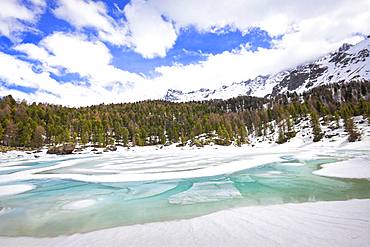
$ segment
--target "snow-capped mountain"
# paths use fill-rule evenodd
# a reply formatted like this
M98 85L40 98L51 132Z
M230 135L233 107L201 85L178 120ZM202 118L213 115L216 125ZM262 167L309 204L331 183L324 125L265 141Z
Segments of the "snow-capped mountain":
M321 85L333 83L344 83L352 81L370 80L370 37L353 46L348 44L344 44L335 52L327 55L319 59L276 74L263 76L258 76L254 79L223 86L217 89L208 89L204 88L194 91L188 92L184 92L177 90L169 89L163 100L182 102L189 101L196 101L216 99L226 99L239 96L252 96L263 97L269 95L274 96L288 91L300 93Z

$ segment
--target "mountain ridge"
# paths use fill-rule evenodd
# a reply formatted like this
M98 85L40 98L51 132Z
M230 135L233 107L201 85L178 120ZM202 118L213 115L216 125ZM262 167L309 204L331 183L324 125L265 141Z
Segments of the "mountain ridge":
M169 89L163 99L167 101L177 102L198 101L217 99L227 99L239 96L247 96L266 97L275 96L282 93L291 92L300 93L322 85L336 83L344 83L352 81L363 81L370 80L370 35L358 44L352 45L345 43L335 51L330 53L311 62L304 63L296 66L290 69L284 70L272 75L260 75L254 78L239 82L235 82L229 85L224 85L216 89L202 88L198 90L186 92L174 89Z

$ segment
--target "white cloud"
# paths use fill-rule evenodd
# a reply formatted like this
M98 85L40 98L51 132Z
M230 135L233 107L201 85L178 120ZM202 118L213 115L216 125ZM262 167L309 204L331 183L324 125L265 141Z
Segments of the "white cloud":
M98 36L103 40L111 43L117 45L127 45L126 35L127 33L127 28L124 26L123 21L113 19L112 17L108 15L106 7L104 3L99 1L75 0L59 0L57 8L53 11L56 17L63 19L67 21L72 25L78 29L89 28L94 28L98 32Z
M34 24L37 22L40 15L44 10L45 2L40 0L33 0L26 6L19 0L1 0L0 15L0 35L3 35L13 40L17 38L19 34L25 31L34 31L33 28Z
M7 65L0 70L0 79L4 81L9 85L16 85L38 89L35 93L29 94L28 100L40 102L51 102L59 104L78 106L103 103L136 101L148 97L146 89L149 87L145 86L149 84L142 76L122 70L113 66L111 63L112 56L108 48L101 41L92 41L81 35L75 35L57 32L45 38L37 45L33 44L23 44L17 45L14 49L27 55L28 59L39 61L42 64L43 72L37 73L32 70L32 64L4 53L0 54L0 63ZM54 79L50 77L50 73L54 73L58 76L68 75L68 73L77 73L89 82L73 81L60 84ZM5 95L15 90L2 90L1 95ZM22 96L22 93L16 95Z
M370 2L366 0L359 0L355 3L345 0L324 0L304 1L288 0L284 1L258 0L238 0L234 1L208 0L189 0L185 1L179 0L134 0L124 8L124 12L128 20L128 24L132 37L130 41L135 50L145 57L164 56L167 50L173 46L181 29L193 26L200 32L206 32L225 29L237 29L246 34L252 27L258 27L266 31L272 36L283 35L293 32L298 28L304 29L307 21L309 26L316 20L314 29L331 34L330 40L334 43L349 37L352 33L359 32L364 33L369 32L368 26ZM315 31L309 34L315 36ZM166 21L161 17L165 17Z
M0 52L0 62L1 66L0 75L0 79L5 82L9 85L14 85L26 87L30 88L39 89L45 90L51 92L58 92L60 89L60 84L56 81L50 78L48 72L36 73L32 70L32 65L28 63L18 59L10 55Z
M206 60L195 64L185 65L178 64L173 66L163 66L155 69L161 75L153 80L159 85L165 85L164 88L172 88L187 91L202 88L208 88L212 89L235 82L243 81L260 75L273 74L292 67L302 63L319 57L331 51L336 50L344 42L356 43L362 39L360 36L355 36L351 39L344 39L333 43L321 38L306 40L302 40L300 36L305 36L305 33L298 32L287 35L280 41L276 42L276 47L272 49L268 49L260 48L254 52L244 48L230 52L226 51L220 54L214 55L209 55ZM157 95L164 95L165 91L158 88Z
M124 12L127 19L130 32L129 39L135 51L147 58L152 58L157 56L164 57L169 49L174 45L177 38L176 31L170 22L164 20L160 13L155 8L155 6L151 6L150 3L140 0L139 0L127 5L124 9Z
M215 88L222 85L249 79L261 74L275 73L319 57L338 48L344 42L356 43L362 39L361 34L370 34L370 1L356 1L355 5L349 1L325 1L305 3L298 1L279 3L275 1L266 1L260 4L254 1L237 1L228 7L228 1L217 1L205 0L195 9L196 1L152 0L163 9L164 14L175 21L176 25L182 26L193 25L203 31L226 27L230 25L243 31L253 26L259 26L269 31L271 35L284 34L281 40L274 40L273 49L259 49L254 52L244 48L230 52L226 51L220 54L208 56L206 60L195 64L185 65L177 64L173 66L166 66L155 68L160 75L155 80L158 84L177 89L186 90L194 90L202 87ZM210 13L205 15L200 13Z
M101 41L90 41L81 35L74 35L65 33L57 32L43 39L38 45L30 44L22 44L15 47L16 50L26 53L29 58L40 61L44 66L45 69L57 74L70 73L77 73L82 77L87 77L90 83L96 84L102 86L107 86L119 82L124 84L128 82L139 82L143 78L136 74L121 70L111 65L112 56L109 49Z
M66 20L72 25L79 30L86 28L94 28L98 33L100 39L116 45L124 45L133 49L145 58L162 57L166 55L167 50L173 46L177 37L176 31L170 22L165 21L157 10L147 2L141 1L135 1L131 4L127 4L123 10L118 12L122 14L122 18L113 19L108 13L107 9L104 3L99 1L94 2L85 0L59 0L57 8L53 11L56 17ZM127 20L123 21L123 13Z
M155 7L159 12L175 22L178 28L190 26L194 26L201 31L207 31L229 27L235 28L245 32L251 27L261 27L272 35L283 34L290 30L293 25L302 20L311 18L331 12L335 12L339 9L344 8L348 8L355 9L354 13L359 10L364 11L363 5L368 5L368 1L364 0L357 0L355 6L352 1L342 0L319 0L305 1L287 0L283 1L265 0L237 0L233 1L211 0L205 0L201 1L195 0L189 0L185 1L179 0L148 0L146 3Z
M124 26L127 30L123 39L125 45L133 49L145 58L164 57L169 49L175 44L178 34L185 28L192 26L201 32L206 32L227 29L237 29L246 34L252 27L258 27L266 31L272 36L283 35L293 32L298 28L303 29L306 21L310 23L316 19L316 28L332 34L332 41L336 42L348 36L348 31L353 28L353 32L368 32L366 25L368 19L370 4L367 0L358 0L355 5L346 0L317 0L304 2L292 0L283 1L259 0L239 0L235 1L207 0L189 0L185 1L179 0L133 0L125 6L122 12L126 16L126 21L122 21L118 24L107 15L105 5L100 2L92 2L88 3L83 0L79 0L80 7L70 4L70 0L59 0L68 8L64 7L63 15L58 16L63 17L79 28L87 26L95 27L99 30L108 30L118 26ZM332 33L327 28L336 28ZM58 13L62 7L54 11ZM329 18L336 18L334 22Z
M194 90L202 87L215 88L222 85L249 79L261 74L274 73L313 59L336 49L344 42L358 42L361 38L361 34L370 34L370 2L365 0L353 2L344 0L306 1L307 2L288 0L283 2L262 0L248 1L241 0L229 1L205 0L201 1L193 0L182 1L178 0L134 0L121 11L127 20L116 20L109 16L105 5L100 1L70 0L60 0L54 12L56 16L66 20L77 28L78 33L72 34L57 32L46 37L38 44L22 44L15 47L16 50L23 52L30 58L41 62L44 72L38 74L32 70L32 64L3 53L0 54L0 64L7 64L0 69L0 78L8 83L37 88L37 92L30 94L31 100L73 105L84 105L105 102L119 102L162 97L168 88L187 90ZM193 25L200 33L226 28L237 29L246 33L252 27L259 27L273 36L283 34L282 39L273 41L273 49L261 49L250 51L247 44L233 51L228 51L214 55L204 55L204 61L188 65L177 64L159 67L154 70L160 75L155 78L148 78L119 69L111 64L112 54L103 41L130 47L146 58L163 57L174 44L181 30ZM82 86L77 82L60 84L51 78L49 73L60 75L67 73L77 73L88 81L88 86ZM85 28L94 28L98 34L97 40L82 34ZM9 90L4 87L0 90L2 95L17 90ZM29 18L25 14L23 19ZM20 96L25 95L19 91Z
M6 84L0 87L0 97L10 94L17 99L25 99L29 102L44 102L72 106L83 106L104 103L114 103L131 101L140 99L140 92L132 93L132 89L128 90L125 87L123 83L114 83L110 89L103 86L105 85L93 84L88 86L75 84L71 82L61 84L51 77L50 73L47 70L37 74L32 68L32 64L14 57L10 55L0 52L0 63L3 65L0 71L0 80ZM35 92L28 93L20 91L16 89L11 89L13 86L20 86L33 89Z

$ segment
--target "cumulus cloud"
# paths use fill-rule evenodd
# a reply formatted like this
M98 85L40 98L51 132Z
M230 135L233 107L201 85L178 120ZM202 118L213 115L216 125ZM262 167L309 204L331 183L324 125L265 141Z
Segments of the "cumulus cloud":
M184 90L192 90L202 87L214 88L222 85L249 79L261 74L271 74L317 58L336 49L345 42L356 43L363 39L364 35L370 33L370 5L370 1L356 1L356 5L348 1L325 1L305 3L298 1L279 3L273 1L264 3L252 1L237 1L230 6L224 5L230 2L205 0L199 7L190 12L191 8L195 6L195 2L191 1L184 2L180 1L152 0L156 2L170 18L175 20L176 25L184 26L189 25L194 25L200 30L212 30L225 27L229 25L242 31L254 26L258 26L265 29L272 35L281 34L283 38L273 40L272 49L264 49L260 48L256 51L251 51L246 47L232 51L228 51L215 55L208 55L206 60L195 64L185 65L177 64L173 66L163 66L155 69L161 75L155 79L159 84L165 84L169 87ZM201 15L202 12L209 13L209 15ZM262 7L267 8L263 12Z
M108 14L107 8L103 2L85 1L87 0L59 0L58 5L53 11L56 17L60 18L65 20L78 29L89 28L93 28L98 32L98 36L103 40L111 43L117 45L127 45L126 39L127 29L123 24L123 21L119 19L116 20L110 16Z
M323 39L335 44L357 33L370 33L369 28L370 2L365 0L358 0L355 5L351 1L343 0L327 0L301 1L289 0L285 1L257 0L239 0L235 1L207 0L200 1L194 0L183 1L179 0L134 0L125 9L125 14L131 18L130 23L131 27L140 26L140 34L133 40L133 44L137 44L137 51L145 56L147 47L152 51L157 50L160 56L174 44L178 34L183 29L193 25L199 32L212 32L225 29L236 30L246 33L253 27L258 27L268 32L272 37L289 34L293 32L305 32L301 39ZM162 29L154 27L162 26L168 26ZM166 17L167 23L163 20L162 16ZM139 44L144 44L141 50Z
M148 0L146 3L153 6L162 14L174 22L178 28L190 26L194 26L200 31L207 31L221 29L229 27L246 32L252 27L259 27L268 32L273 36L279 34L284 34L294 28L294 25L303 20L309 19L335 12L343 12L356 14L363 13L369 6L369 1L363 0L358 0L355 5L352 1L342 0L322 0L302 1L288 0L284 1L262 0L238 0L234 1L210 0L196 1L198 0L189 0L185 1L179 0Z
M145 93L142 89L142 84L144 80L142 76L122 70L111 65L112 56L108 48L101 41L92 41L83 35L71 34L57 32L46 37L37 45L29 43L17 45L14 49L27 55L28 59L38 61L42 66L42 73L37 73L32 68L32 63L27 62L6 54L2 53L0 58L0 62L8 65L5 69L0 70L0 79L4 81L9 85L13 85L28 87L37 89L36 93L30 94L29 100L41 102L45 101L70 105L85 105L96 104L106 102L126 102L140 99ZM81 83L81 81L72 81L61 84L51 77L51 73L60 76L76 73L88 83ZM8 93L8 90L2 90L2 95Z
M17 59L10 55L0 52L0 63L2 66L0 78L5 81L9 84L14 84L20 86L34 88L42 88L46 90L57 91L59 88L59 83L55 81L48 79L49 73L42 73L38 74L32 71L32 65Z
M350 1L342 0L315 0L306 2L291 0L284 1L258 0L238 0L233 2L217 0L205 0L200 2L196 0L183 1L179 0L133 0L125 6L123 10L119 10L121 18L112 18L108 13L106 5L101 1L73 0L58 0L58 5L54 12L57 17L65 20L78 29L91 28L97 30L99 39L117 45L129 47L146 58L165 57L168 50L173 47L181 31L189 27L194 27L200 32L211 32L235 30L239 30L244 33L248 33L251 28L257 27L268 32L273 37L284 35L304 29L306 25L310 25L315 22L315 28L320 32L330 33L330 39L335 42L348 37L350 31L363 33L368 31L366 24L369 18L369 11L363 11L370 8L370 1L358 0L354 6ZM334 22L329 18L336 18Z
M128 26L130 30L130 41L135 51L147 58L152 58L158 56L163 58L166 54L168 49L172 48L177 38L177 34L171 22L165 20L157 9L148 2L140 0L127 5L124 9L124 12L128 22Z
M15 50L23 52L27 54L29 58L40 61L44 65L44 69L48 70L59 75L65 73L77 73L82 77L87 77L89 82L103 86L107 86L118 81L122 83L131 82L138 82L143 78L136 74L121 70L111 65L112 54L105 44L99 41L91 41L82 35L71 34L59 32L56 32L43 39L38 45L30 44L31 43L16 45Z
M370 34L370 2L365 0L352 1L340 0L286 1L260 0L238 0L234 1L208 0L199 1L195 0L133 0L118 12L121 17L111 18L106 5L100 1L74 0L59 0L53 12L58 18L66 20L77 29L72 33L56 32L49 35L36 44L28 43L16 45L14 49L25 54L29 60L34 60L41 64L42 72L35 73L31 63L4 53L0 53L0 63L9 66L0 68L0 79L8 84L15 83L20 86L36 88L36 92L29 94L31 100L52 102L73 105L85 105L104 102L120 102L162 97L168 88L187 90L194 90L202 87L215 88L222 85L249 79L261 74L269 74L278 72L316 58L336 49L344 42L355 43L360 41L365 34ZM243 44L231 51L225 51L219 54L203 54L202 61L187 65L177 64L155 68L156 77L149 78L120 69L112 65L113 56L107 43L130 48L146 58L165 57L168 51L175 45L177 38L183 30L192 26L200 32L212 32L238 30L247 34L251 28L259 27L273 37L272 49L259 48L253 51L249 50L248 44ZM0 10L0 32L4 35L26 30L29 25L37 22L38 14L28 13L29 7L21 6L18 17L11 18L11 11ZM60 83L50 75L62 76L71 73L77 73L83 80ZM24 93L3 86L0 91L2 95L10 92L23 98ZM31 4L43 9L42 0L33 0ZM97 34L96 38L86 33L87 29L94 29ZM18 1L4 0L12 9ZM3 29L5 19L9 29L8 34Z
M2 0L0 10L0 35L3 35L15 41L19 35L23 32L28 31L35 31L33 27L39 19L40 15L45 9L45 2L40 0L33 0L29 2L28 6L23 5L21 0Z
M25 99L29 102L44 102L72 106L83 106L104 103L114 103L138 100L141 92L133 93L125 87L124 82L117 82L107 89L106 85L101 85L97 83L90 85L81 85L71 82L61 83L53 79L49 71L35 72L31 63L19 59L13 56L0 52L0 63L4 65L0 71L0 80L4 83L0 88L0 97L11 94L15 98L20 100ZM19 86L31 89L31 93L20 91L16 89Z
M145 58L164 57L167 51L174 45L177 35L171 23L163 19L162 13L157 11L155 7L148 2L140 0L127 4L123 10L119 10L122 16L115 19L108 15L108 12L105 3L98 1L96 2L84 0L59 0L57 8L54 9L55 16L66 21L79 30L86 28L92 28L96 30L100 39L116 45L122 46L124 45L133 49Z

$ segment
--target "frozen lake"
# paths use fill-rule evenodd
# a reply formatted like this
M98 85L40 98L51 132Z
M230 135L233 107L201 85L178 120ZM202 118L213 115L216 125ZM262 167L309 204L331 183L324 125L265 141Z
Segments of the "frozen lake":
M205 149L184 150L176 149L110 153L102 155L83 154L68 156L46 156L31 160L19 158L9 159L2 158L0 165L0 236L31 236L42 237L63 235L134 224L190 218L233 207L321 201L334 201L358 198L370 198L370 181L365 179L343 179L317 176L311 173L321 165L360 156L366 154L359 151L346 151L326 153L304 152L278 153L252 153L241 148L218 149L209 148Z

